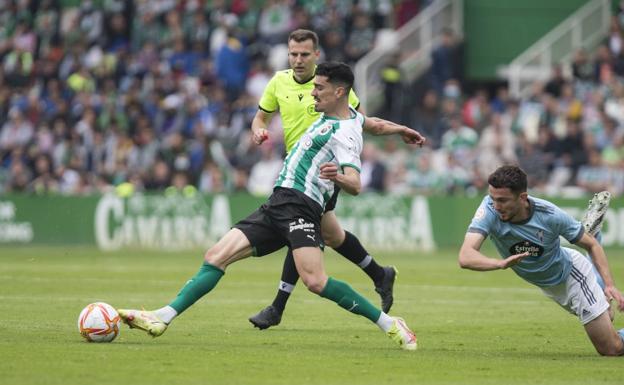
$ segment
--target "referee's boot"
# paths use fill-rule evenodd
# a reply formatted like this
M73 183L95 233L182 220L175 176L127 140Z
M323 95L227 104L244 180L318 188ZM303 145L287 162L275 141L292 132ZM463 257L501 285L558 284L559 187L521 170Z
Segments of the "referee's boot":
M608 191L601 191L603 192L596 193L590 201L587 209L584 214L581 222L586 232L594 236L601 230L604 219L604 217L610 203L611 195Z
M383 267L384 273L384 277L380 281L375 283L375 291L380 295L381 299L382 308L383 312L388 314L393 304L393 288L397 273L398 273L394 266L387 266Z
M253 325L261 330L269 328L269 327L278 325L281 321L282 315L273 305L270 305L265 308L255 315L249 318L249 320Z

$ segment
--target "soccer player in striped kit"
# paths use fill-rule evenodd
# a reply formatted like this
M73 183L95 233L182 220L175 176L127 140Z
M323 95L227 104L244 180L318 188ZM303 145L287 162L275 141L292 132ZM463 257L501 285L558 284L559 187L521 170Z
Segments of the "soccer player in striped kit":
M319 119L312 124L290 151L276 182L274 191L266 203L249 216L238 223L205 253L204 261L199 271L182 289L176 298L167 305L154 311L143 311L127 309L118 309L120 316L129 326L143 330L155 337L163 334L172 320L192 305L216 286L230 264L250 256L264 256L287 245L292 251L296 267L304 283L309 290L336 303L347 311L365 317L375 324L404 350L415 350L417 346L416 337L401 318L389 316L369 302L346 283L327 276L324 270L321 233L321 219L324 208L337 186L349 194L357 195L361 189L360 175L362 142L362 127L365 117L348 105L348 96L353 84L353 73L345 63L324 63L317 67L312 94L318 111L323 113Z
M313 87L315 69L320 55L319 38L315 32L299 28L290 34L288 40L288 53L290 69L277 71L266 87L259 103L259 108L252 122L253 141L258 145L268 138L267 125L278 112L281 117L286 148L288 153L313 121L318 119L319 113L314 107L314 100L310 93ZM393 303L393 287L397 270L392 266L381 266L368 252L354 234L343 229L334 212L337 202L339 189L335 189L334 194L325 206L321 226L324 243L344 257L361 268L373 281L376 292L380 295L382 311L388 313ZM299 278L293 259L291 250L287 251L277 292L272 303L248 319L254 325L262 330L279 324L287 302ZM400 135L405 143L423 145L426 139L416 131L408 127L375 117L366 117L363 130L374 135ZM349 105L360 112L359 100L352 89L348 96Z

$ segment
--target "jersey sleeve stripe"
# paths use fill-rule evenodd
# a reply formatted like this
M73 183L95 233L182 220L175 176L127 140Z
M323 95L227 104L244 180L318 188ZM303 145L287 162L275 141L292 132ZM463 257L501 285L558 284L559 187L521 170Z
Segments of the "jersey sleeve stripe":
M471 227L466 231L469 233L477 233L482 235L486 237L488 236L488 233L485 231L484 230L473 227Z
M340 165L343 170L345 167L349 167L354 169L358 171L358 173L362 173L361 172L360 168L353 164L349 163L340 164Z
M259 105L258 108L263 111L267 113L272 113L276 112L276 110L272 111L266 109Z

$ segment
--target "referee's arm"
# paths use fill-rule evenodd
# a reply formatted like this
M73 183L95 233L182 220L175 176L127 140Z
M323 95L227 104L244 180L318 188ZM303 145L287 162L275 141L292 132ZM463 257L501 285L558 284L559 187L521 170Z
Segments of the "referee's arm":
M274 112L268 112L260 108L259 108L252 122L251 128L252 132L252 139L255 144L259 145L265 141L268 137L268 133L267 128L273 116Z

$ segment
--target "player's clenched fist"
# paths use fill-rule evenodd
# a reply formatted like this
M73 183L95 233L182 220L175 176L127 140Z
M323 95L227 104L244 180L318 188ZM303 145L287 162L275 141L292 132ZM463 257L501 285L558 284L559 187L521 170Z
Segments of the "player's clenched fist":
M252 137L253 142L258 145L262 144L264 141L268 139L268 132L267 130L263 128L258 128L260 129L253 130Z
M320 178L322 179L326 179L331 180L335 179L338 174L338 167L336 164L332 163L325 163L320 166Z

